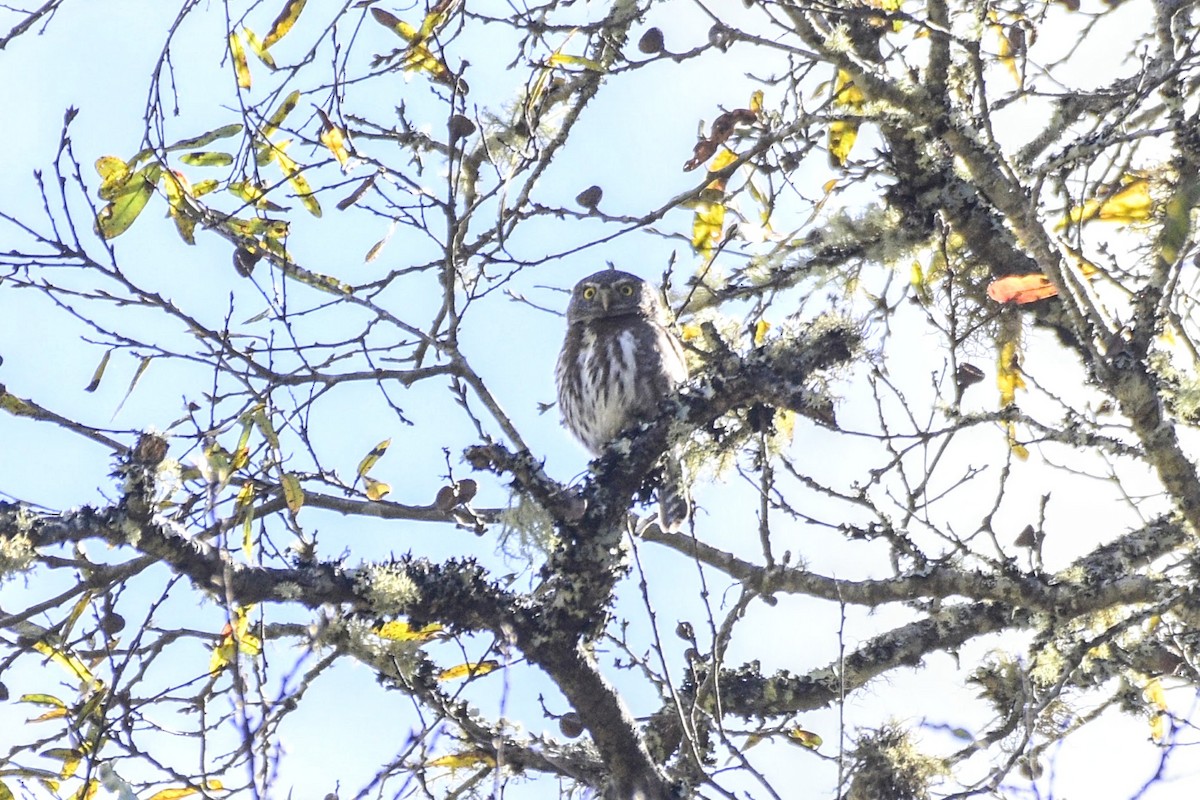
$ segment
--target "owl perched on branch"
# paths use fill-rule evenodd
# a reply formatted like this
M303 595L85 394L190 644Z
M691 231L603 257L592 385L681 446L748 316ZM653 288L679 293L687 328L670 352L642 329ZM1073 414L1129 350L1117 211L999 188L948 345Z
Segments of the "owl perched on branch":
M681 341L669 327L667 312L655 287L634 275L610 268L585 278L574 287L567 312L567 331L556 369L559 405L566 427L595 455L599 455L607 444L637 421L648 417L688 376ZM664 460L664 475L659 497L660 523L665 530L678 530L690 517L690 501L680 462L669 455Z

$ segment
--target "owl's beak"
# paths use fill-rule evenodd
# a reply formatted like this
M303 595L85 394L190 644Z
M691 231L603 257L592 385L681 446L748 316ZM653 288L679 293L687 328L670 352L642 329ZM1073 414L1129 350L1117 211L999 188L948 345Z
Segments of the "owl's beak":
M598 299L601 306L604 311L607 312L609 308L612 295L611 289L608 287L598 287Z

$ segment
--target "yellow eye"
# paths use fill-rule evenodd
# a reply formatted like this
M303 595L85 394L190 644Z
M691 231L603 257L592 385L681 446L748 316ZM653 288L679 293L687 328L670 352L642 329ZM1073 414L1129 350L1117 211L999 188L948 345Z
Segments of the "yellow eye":
M634 287L630 284L622 284L619 288L620 293L624 296L628 297L634 295Z
M586 286L582 294L582 295L585 300L591 300L596 296L597 290L594 286Z

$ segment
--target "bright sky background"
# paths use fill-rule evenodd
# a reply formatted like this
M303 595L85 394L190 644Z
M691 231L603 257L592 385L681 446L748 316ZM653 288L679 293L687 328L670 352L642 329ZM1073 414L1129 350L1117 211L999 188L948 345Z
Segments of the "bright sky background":
M66 4L43 36L25 35L0 52L0 108L7 109L5 159L0 159L0 210L34 219L39 205L31 170L50 174L67 106L80 108L70 132L85 178L93 189L99 183L91 165L96 156L131 155L139 146L149 77L178 4L122 1ZM602 208L610 213L643 213L696 184L680 167L691 154L698 122L743 105L758 85L745 77L779 67L750 60L737 47L726 58L661 64L653 71L615 79L588 109L576 140L539 183L539 200L571 205L571 198L592 183L604 187ZM97 393L83 391L106 347L81 341L93 334L39 296L0 289L0 379L13 392L67 416L120 431L165 429L181 416L185 398L200 398L202 375L156 361L118 412L138 362L116 355ZM351 797L401 747L413 722L410 706L400 693L381 690L366 667L346 667L316 683L282 734L288 752L275 796L320 797L341 781L341 797ZM446 410L440 385L394 395L416 424L397 423L370 387L346 390L336 405L327 406L315 437L344 476L378 440L393 437L393 446L374 474L394 485L394 500L428 503L442 484L444 446L459 478L470 473L456 458L472 438L462 416ZM465 327L463 348L554 476L566 481L586 467L586 455L559 426L555 412L539 415L537 403L554 400L552 370L563 321L525 305L492 300ZM210 325L219 326L233 299L233 319L246 319L264 309L260 294L232 271L228 244L203 232L189 249L164 218L166 204L156 199L130 231L115 242L121 266ZM115 498L105 450L47 424L0 416L0 495L58 509ZM989 718L971 692L959 686L999 639L928 660L920 671L901 672L858 693L846 704L849 725L878 724L888 718L927 723L923 740L933 752L963 746L942 728L979 731ZM1017 500L997 515L997 527L1016 537L1044 493L1054 491L1046 530L1073 530L1073 538L1047 542L1048 567L1062 566L1097 543L1088 520L1134 517L1116 495L1095 495L1096 482L1045 467L1037 456L1070 461L1060 452L1038 453L1028 464L1017 464L1007 491ZM1125 717L1094 725L1055 757L1053 790L1058 797L1129 798L1158 768L1147 725ZM758 659L764 671L821 667L836 657L840 624L836 608L784 596L773 609L757 605L741 625L729 663ZM361 214L337 216L332 194L323 220L298 221L288 242L299 262L356 284L429 255L428 245L398 233L371 265L362 258L387 233L387 223ZM496 555L496 532L481 538L443 526L383 522L302 512L319 534L323 556L346 553L349 564L412 550L436 560L470 553L495 566L498 574L523 568ZM219 3L191 15L174 55L183 115L168 122L167 142L204 132L238 118L220 106L232 97L232 72L220 63L225 20ZM628 237L521 274L512 288L543 307L564 308L566 295L559 292L609 261L655 280L677 249L681 276L694 266L686 241ZM663 639L675 654L674 628L680 618L702 626L697 568L679 557L647 545L638 548ZM752 489L734 474L700 493L700 535L706 543L753 558L758 552ZM777 543L817 572L851 579L879 573L887 556L879 546L837 547L836 536L813 525L781 529ZM546 683L520 665L469 687L466 694L492 715L502 702L508 715L556 731L537 709L538 691L559 714L568 709ZM875 449L802 422L795 445L797 459L828 483L845 486L864 475L864 462ZM800 748L764 743L748 754L768 775L791 774L784 798L829 797L836 765ZM930 393L928 376L943 358L906 310L896 322L913 344L890 358L891 376L915 397ZM495 104L525 81L504 68L509 52L464 41L456 51L470 57L472 103ZM515 254L527 257L563 251L597 234L589 221L534 225L511 244ZM655 11L646 24L661 24L670 48L681 51L703 41L709 23L691 5ZM1130 1L1130 14L1106 21L1085 46L1080 62L1103 80L1104 55L1121 46L1125 25L1142 23ZM157 623L211 629L222 611L214 604L197 609L191 590L179 590L157 615ZM849 609L843 635L848 647L912 617L895 605L871 613ZM965 437L952 455L964 464L992 464L992 478L1007 453L1001 432ZM845 430L875 430L875 409L859 375L837 410ZM404 101L415 120L427 108L424 80L375 83L379 109ZM632 619L630 639L647 642L637 572L622 585L619 613ZM826 740L820 755L837 756L839 710L806 715L801 722ZM1191 769L1145 795L1156 800L1197 796L1200 774ZM1077 366L1030 347L1026 368L1032 375L1082 374ZM609 668L637 714L656 706L641 682ZM967 410L994 409L992 355L978 355L990 379L968 394ZM31 712L17 703L0 704L0 749ZM417 282L382 302L400 311L429 303ZM43 674L4 676L12 695L47 690ZM13 610L29 595L19 579L0 587L0 609ZM994 483L961 492L961 509L993 503ZM480 505L504 505L507 495L497 481L481 477ZM726 581L709 585L717 616L737 597ZM187 336L174 325L138 321L139 330L169 340ZM1026 107L1003 113L1015 141L1024 141ZM672 212L659 229L687 234L691 212ZM278 77L257 69L253 98L261 100ZM299 305L323 300L294 282L286 289ZM255 10L249 24L263 30L277 10ZM321 4L310 4L300 25L318 25ZM17 245L10 227L0 227L0 252ZM273 51L282 62L297 56L286 39ZM270 620L308 621L307 615L270 611ZM810 199L818 197L827 174L811 175ZM362 33L395 47L368 19ZM1047 28L1036 47L1064 47ZM445 644L437 656L448 665L462 656ZM577 13L595 19L606 10L597 2ZM201 673L207 652L180 669ZM1148 484L1125 471L1131 493ZM405 319L428 320L433 309L403 315ZM10 12L0 11L0 30L8 30ZM533 789L508 796L546 797ZM307 95L296 114L311 112Z

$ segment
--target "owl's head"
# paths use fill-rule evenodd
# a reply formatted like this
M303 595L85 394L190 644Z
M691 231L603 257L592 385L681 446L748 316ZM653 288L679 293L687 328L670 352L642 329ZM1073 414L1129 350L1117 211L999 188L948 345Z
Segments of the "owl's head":
M665 312L657 290L650 284L635 275L621 271L609 269L594 274L582 280L574 287L567 311L568 323L583 322L614 317L631 316L665 322Z

